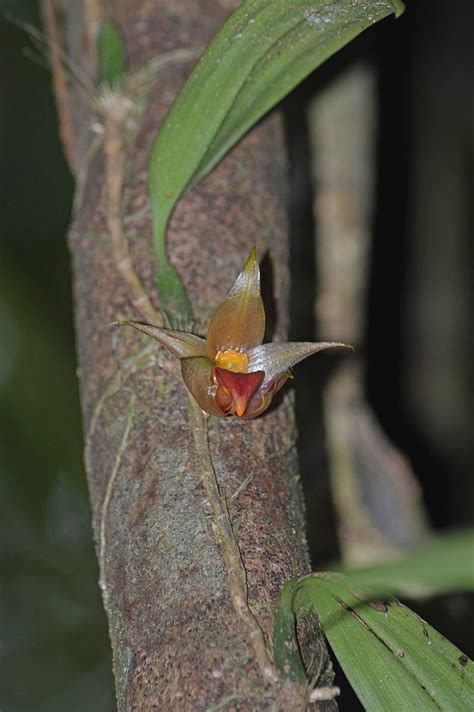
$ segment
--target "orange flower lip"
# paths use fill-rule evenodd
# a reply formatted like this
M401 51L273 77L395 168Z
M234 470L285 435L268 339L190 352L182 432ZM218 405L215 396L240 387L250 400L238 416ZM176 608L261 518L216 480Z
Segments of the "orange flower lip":
M260 386L264 378L264 372L260 371L249 373L244 373L231 371L217 367L215 369L215 376L218 386L226 389L232 397L232 403L235 409L236 415L240 417L244 415L251 397Z

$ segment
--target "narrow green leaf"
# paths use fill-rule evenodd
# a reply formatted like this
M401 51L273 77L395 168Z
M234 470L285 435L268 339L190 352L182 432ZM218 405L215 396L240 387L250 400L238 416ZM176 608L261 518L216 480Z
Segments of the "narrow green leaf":
M359 698L368 712L398 712L402 710L415 710L421 712L439 710L461 711L474 708L474 664L452 644L410 610L395 600L386 603L370 603L374 596L340 574L321 573L302 579L294 595L294 605L297 612L311 605L318 614L327 639Z
M156 283L160 301L160 310L165 318L167 324L175 328L179 328L181 324L185 324L192 319L192 310L185 290L178 272L172 264L168 261L167 257L163 257L157 264L156 275Z
M296 636L296 624L294 612L294 598L298 585L298 580L293 579L287 582L282 590L279 609L275 619L273 639L274 647L274 661L277 668L281 671L282 675L296 682L302 683L306 683L306 672L301 657Z
M427 543L395 560L358 570L345 571L355 583L369 586L378 595L388 594L415 597L459 591L474 591L474 529L464 531L432 538Z
M178 200L190 183L208 173L241 136L312 71L361 32L379 20L394 12L398 15L403 11L403 3L386 0L311 0L245 0L217 34L196 66L168 114L153 147L150 162L150 187L153 218L153 231L158 263L166 259L163 246L167 222Z
M98 37L99 80L112 88L116 87L123 77L126 71L126 60L124 47L121 35L115 26L109 22L104 22L101 26Z

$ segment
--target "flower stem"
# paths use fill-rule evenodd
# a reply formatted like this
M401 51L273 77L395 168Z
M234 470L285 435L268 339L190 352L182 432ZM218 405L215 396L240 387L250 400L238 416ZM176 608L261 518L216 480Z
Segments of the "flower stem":
M209 449L207 422L208 418L201 410L194 400L190 398L190 413L196 456L207 498L212 510L212 526L214 534L219 545L224 559L228 578L231 600L237 617L245 630L249 642L253 650L258 665L262 674L269 682L274 683L278 682L278 676L272 661L272 657L266 641L264 633L248 604L247 585L246 574L237 540L233 530L226 501L220 490Z

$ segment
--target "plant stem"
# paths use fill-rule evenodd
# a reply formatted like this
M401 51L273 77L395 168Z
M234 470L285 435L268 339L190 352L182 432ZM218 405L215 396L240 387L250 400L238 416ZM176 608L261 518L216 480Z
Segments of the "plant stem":
M118 271L129 287L132 302L144 320L148 323L159 326L163 324L161 316L153 307L135 270L126 237L123 230L122 220L123 204L123 190L125 167L125 154L123 138L126 123L130 110L129 106L130 100L119 95L111 94L102 104L102 110L105 126L104 148L106 159L106 186L108 203L107 210L107 224Z
M246 574L237 540L233 530L226 501L220 490L209 449L207 421L208 417L201 410L194 400L190 398L190 413L195 450L206 495L212 510L212 526L214 534L219 545L224 559L228 578L231 600L236 614L247 634L249 642L253 650L259 667L263 675L269 682L274 683L278 681L278 676L272 661L272 657L266 641L264 633L248 604L247 585Z

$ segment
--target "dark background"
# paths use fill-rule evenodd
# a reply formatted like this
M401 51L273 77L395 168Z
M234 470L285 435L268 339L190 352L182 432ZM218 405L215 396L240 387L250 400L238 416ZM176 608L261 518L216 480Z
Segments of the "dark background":
M1 579L0 602L0 705L3 712L113 711L111 663L105 618L101 608L82 458L82 436L75 365L70 266L65 237L73 193L73 182L64 161L58 135L49 73L23 54L30 45L26 33L1 16L4 10L38 27L37 6L33 0L0 2L0 484L1 506L0 533ZM388 434L410 458L421 484L433 528L440 529L472 523L474 448L472 434L473 410L473 250L471 238L473 184L471 2L423 1L410 4L401 21L385 21L372 30L372 51L379 70L379 132L377 172L377 194L368 315L368 396ZM419 607L421 614L465 651L473 653L469 630L469 598L449 595ZM351 55L367 51L366 41L356 42ZM346 697L341 710L354 708Z

